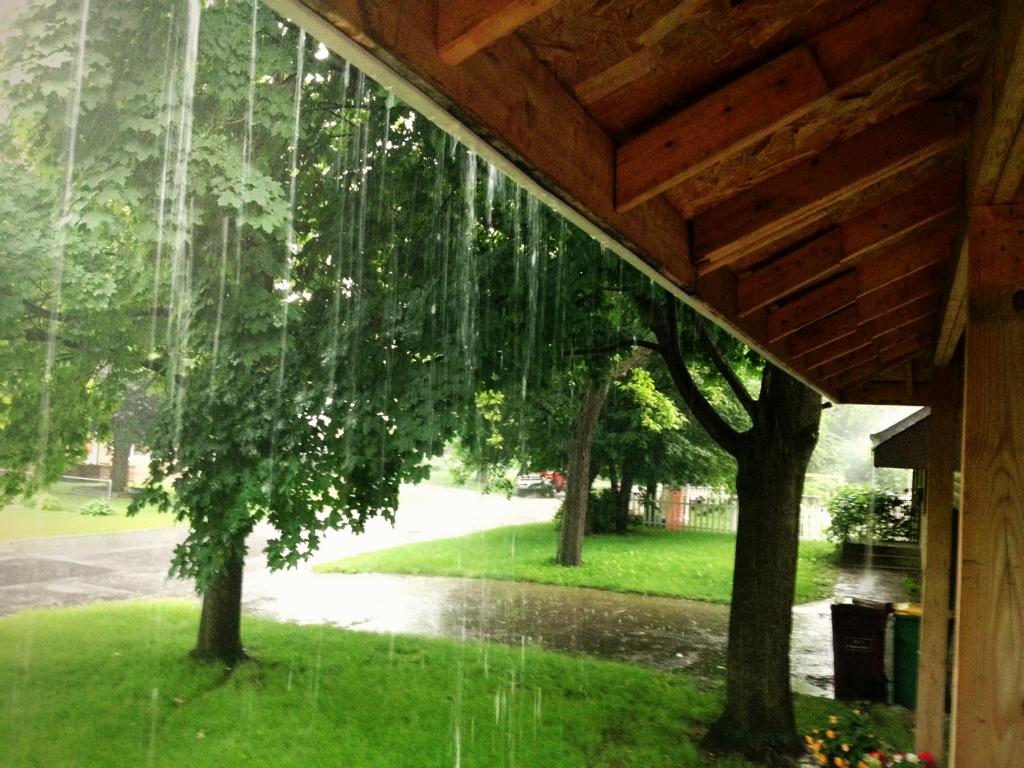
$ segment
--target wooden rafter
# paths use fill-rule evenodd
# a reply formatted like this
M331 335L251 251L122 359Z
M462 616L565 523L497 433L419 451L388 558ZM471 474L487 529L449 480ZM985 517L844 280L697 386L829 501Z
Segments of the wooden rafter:
M457 65L476 53L492 45L498 40L512 33L518 28L556 5L562 0L437 0L437 45L441 58L451 65Z
M930 228L949 220L956 208L960 181L958 174L946 174L937 179L930 179L914 189L862 214L804 245L740 277L737 289L737 313L741 317L787 296L871 255L912 240ZM919 243L915 248L929 248L933 243ZM942 257L948 256L948 242L943 247Z
M664 191L682 179L715 163L723 153L740 151L793 121L828 95L828 87L811 51L805 47L799 47L723 88L637 137L620 148L617 157L617 205L620 210L627 210Z
M785 174L769 179L696 218L693 223L694 252L700 273L710 272L753 252L769 252L788 237L820 222L837 205L891 179L902 180L940 155L956 152L963 146L967 136L958 105L928 103L908 111L792 168Z
M851 128L846 121L836 118L848 96L873 122L898 111L890 105L870 107L871 100L863 94L887 94L880 84L897 72L905 83L908 57L917 57L931 73L938 69L933 58L940 53L950 58L955 48L960 55L960 77L964 68L964 49L976 50L984 37L983 13L978 7L932 0L889 0L866 9L813 38L807 46L798 47L733 82L621 146L618 157L617 205L623 211L733 156L742 155L756 143L761 152L765 139L775 134L807 134L793 129L812 111L823 126L815 142L804 144L802 152L819 150ZM898 105L903 109L941 90L922 91L916 99L903 98Z
M951 92L981 71L990 43L990 14L986 4L927 0L890 0L872 5L806 42L814 50L831 87L829 96L758 143L721 154L712 167L678 176L676 185L665 194L688 217L695 217L737 193L791 167L811 155L915 105Z
M801 329L815 324L846 307L857 304L857 324L870 322L923 296L936 293L941 287L943 263L948 256L951 230L938 230L930 235L873 256L859 265L823 282L813 289L771 310L767 318L767 336L773 343ZM826 335L830 330L837 336L850 334L846 321L833 328L820 330L797 350L790 346L790 355L804 354L833 340Z

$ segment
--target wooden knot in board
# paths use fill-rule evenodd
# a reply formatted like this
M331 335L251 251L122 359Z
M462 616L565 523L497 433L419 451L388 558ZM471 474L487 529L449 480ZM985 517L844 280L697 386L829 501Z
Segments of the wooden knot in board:
M1011 301L1014 310L1019 313L1024 312L1024 289L1019 289L1013 293Z

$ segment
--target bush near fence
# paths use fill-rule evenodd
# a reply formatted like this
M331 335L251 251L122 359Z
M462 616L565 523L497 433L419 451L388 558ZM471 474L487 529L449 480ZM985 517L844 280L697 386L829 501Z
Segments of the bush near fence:
M846 542L916 542L919 536L919 518L909 493L902 494L889 490L881 490L864 485L848 485L836 490L829 499L828 506L831 523L826 532L828 539L838 544Z

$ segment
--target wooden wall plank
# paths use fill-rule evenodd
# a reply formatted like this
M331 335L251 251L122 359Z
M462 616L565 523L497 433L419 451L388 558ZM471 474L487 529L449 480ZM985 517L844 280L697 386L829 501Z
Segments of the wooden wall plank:
M756 142L779 127L802 114L828 93L828 88L814 57L808 48L801 46L736 80L621 146L617 156L616 202L620 211L628 210L673 186L679 179L712 165L726 152L736 152Z
M801 365L812 371L818 367L850 353L871 345L873 339L858 328L857 332L833 340L828 344L809 352L799 359Z
M928 103L920 106L871 129L756 186L697 217L693 223L694 254L701 274L736 260L749 251L766 249L792 232L819 220L835 204L891 177L901 175L936 156L962 145L966 137L964 125L958 125L960 110L957 105Z
M1024 208L1017 206L978 207L971 210L968 235L970 241L965 365L962 491L959 550L958 606L952 724L950 746L951 764L958 767L1013 765L1024 751L1024 654L1020 651L1024 630L1024 378L1020 374L1020 361L1024 359L1024 323L1016 300L1024 286Z
M795 358L857 332L858 326L858 317L855 305L850 305L819 320L811 323L791 334L786 340L788 354Z
M451 65L457 65L476 53L492 45L498 40L512 33L520 27L558 4L562 0L436 0L438 6L437 15L437 46L441 58Z
M836 358L822 365L816 370L815 375L827 380L853 369L859 369L875 361L878 357L879 351L875 342L868 343L850 352Z
M919 256L916 261L900 258L882 268L851 269L824 282L812 290L769 311L767 318L767 337L770 342L775 342L855 303L859 325L874 321L907 305L936 295L941 290L943 278L942 261L933 257L923 258ZM887 330L884 323L876 323L878 334ZM886 253L873 258L884 260ZM926 250L919 252L926 255L935 252ZM793 347L789 347L789 354L796 354Z

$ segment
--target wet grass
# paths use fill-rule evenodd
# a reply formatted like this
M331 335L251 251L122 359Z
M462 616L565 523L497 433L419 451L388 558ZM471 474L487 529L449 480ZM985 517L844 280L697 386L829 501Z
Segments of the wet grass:
M147 509L132 517L125 515L131 499L125 498L115 498L110 501L111 514L106 516L83 515L82 510L92 502L105 500L102 495L81 492L82 487L71 483L62 482L27 499L18 499L0 508L0 540L8 540L123 531L167 527L175 523L171 516Z
M420 768L430 766L574 768L741 765L701 755L694 743L721 706L719 691L700 688L683 675L541 651L453 641L363 634L318 626L299 626L245 617L243 630L251 660L227 676L222 668L195 664L186 658L198 621L197 607L183 602L153 601L23 613L0 619L0 765L15 767L43 765L100 768L123 765L205 768L339 766L366 768ZM898 747L910 742L900 711L880 710L877 733ZM800 698L798 706L802 729L824 721L836 708L834 702Z
M721 603L730 602L734 558L735 536L727 534L638 529L626 535L598 535L586 537L582 567L566 568L553 564L557 533L550 523L499 528L456 538L417 543L355 556L317 567L322 572L380 572L514 580L678 597ZM796 591L796 602L807 602L831 596L835 581L834 548L826 542L801 542Z

